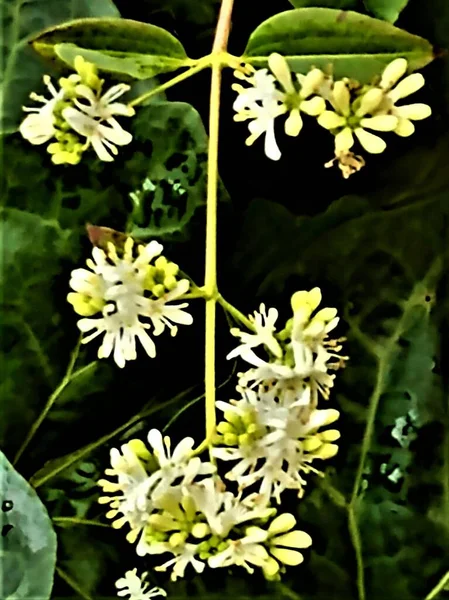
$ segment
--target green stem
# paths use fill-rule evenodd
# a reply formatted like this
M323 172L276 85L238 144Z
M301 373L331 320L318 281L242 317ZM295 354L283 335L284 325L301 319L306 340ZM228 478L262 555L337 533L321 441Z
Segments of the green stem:
M53 517L52 520L55 525L64 526L72 524L75 525L81 525L92 526L108 528L112 527L108 524L105 524L94 520L82 519L74 517Z
M217 292L217 275L216 271L217 255L217 208L218 186L218 155L221 77L223 65L222 55L225 53L230 30L231 17L234 0L222 0L211 57L212 72L211 79L208 155L207 190L206 229L205 274L204 290L208 297L205 310L205 386L206 440L209 444L214 435L216 424L215 401L215 328Z
M55 461L56 463L53 469L46 472L39 477L39 473L43 470L37 472L30 480L30 484L36 489L46 483L51 479L64 471L75 463L106 443L116 436L122 433L140 421L157 412L177 402L182 399L191 392L193 388L189 389L176 396L163 404L149 409L133 417L128 421L111 432L103 436L94 442L85 446L77 451L72 453L63 461L64 457Z
M81 339L80 339L71 355L71 356L67 370L61 382L49 398L44 408L30 429L24 441L15 456L13 463L15 465L21 457L54 404L66 387L74 380L92 368L97 363L94 362L81 368L75 372L73 372L74 367L79 354Z
M80 596L86 600L93 600L91 596L79 586L79 584L73 579L64 571L57 565L55 569L61 579L68 585Z
M152 97L191 77L205 68L210 65L210 59L208 55L199 60L197 64L189 69L154 89L147 92L136 98L128 104L132 107L138 105Z
M364 576L364 568L362 550L361 539L354 508L351 504L348 507L348 523L350 536L355 553L357 569L357 580L358 600L366 600Z
M239 321L246 326L249 330L253 331L254 329L253 324L248 317L247 317L232 305L223 298L221 294L217 294L217 301L220 306L237 321Z
M439 593L445 589L447 584L449 584L449 571L448 571L426 597L425 600L433 600Z

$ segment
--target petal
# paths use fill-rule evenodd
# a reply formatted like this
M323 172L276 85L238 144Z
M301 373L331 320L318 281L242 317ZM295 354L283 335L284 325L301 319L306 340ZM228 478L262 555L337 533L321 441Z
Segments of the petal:
M129 144L132 140L132 135L121 127L118 123L114 121L114 125L111 127L102 124L98 124L98 130L102 136L106 139L110 141L114 144L120 145L124 145ZM111 123L112 119L108 119L108 123Z
M397 86L388 93L388 97L394 102L398 100L414 93L423 87L425 83L424 77L419 73L413 73L397 84Z
M290 136L296 137L300 132L302 128L303 124L299 109L293 109L290 113L285 123L285 133Z
M161 432L154 428L149 431L147 439L149 443L153 450L160 455L165 455L165 448L163 444L163 438Z
M373 88L369 90L362 96L360 106L356 112L357 116L363 116L376 110L379 106L384 97L384 91L378 88Z
M275 138L274 125L274 119L269 124L266 131L264 149L266 156L272 160L278 161L281 157L281 153L278 146Z
M373 117L363 118L360 123L361 127L366 128L372 129L378 131L393 131L397 126L398 120L395 116L391 115L378 115Z
M346 119L342 116L333 111L326 110L320 114L317 120L318 124L323 127L327 129L333 129L344 126L346 123Z
M125 93L130 90L130 86L127 84L121 83L111 87L108 91L103 94L100 99L103 104L109 104L121 96Z
M422 103L415 103L408 105L396 107L395 108L393 113L399 117L402 117L406 119L417 120L421 120L429 117L432 113L431 107L429 105Z
M332 93L332 103L336 110L343 115L347 116L350 111L350 93L348 87L344 81L336 81Z
M136 333L137 336L146 352L150 358L154 358L156 355L156 347L153 341L147 332L143 329L139 329Z
M387 65L382 74L380 83L380 87L384 89L388 89L394 85L407 71L407 60L404 58L397 58Z
M97 129L98 124L95 120L88 116L84 114L80 111L72 107L67 107L62 110L62 116L70 126L74 130L81 135L90 138Z
M398 124L394 132L398 135L402 137L407 137L413 134L415 130L415 126L414 125L410 120L403 118L399 118Z
M272 540L272 544L276 545L285 546L293 548L306 548L312 545L312 539L310 535L303 531L295 530L297 531L292 531L283 535L277 536Z
M268 64L271 70L281 85L287 93L295 93L295 89L293 85L292 80L290 69L286 60L284 57L277 53L272 53L268 59Z
M185 458L189 454L190 454L194 445L194 441L192 437L186 437L179 442L175 448L173 452L172 459L175 463Z
M301 84L301 97L306 98L316 91L323 82L325 78L325 74L318 68L314 68L306 75L302 78L298 78Z
M301 111L311 116L317 116L324 112L326 107L326 104L324 99L318 96L315 96L309 100L305 100L301 103L300 107Z
M349 127L345 127L342 131L335 136L335 150L336 154L350 150L354 143L354 140L352 131Z
M106 162L110 162L114 160L107 150L102 137L98 134L97 134L90 137L90 139L92 146L96 153L99 159Z
M381 153L385 150L386 146L385 141L378 136L370 133L359 127L354 132L363 148L368 152L373 154L377 154Z
M280 562L287 565L292 566L296 566L303 562L304 558L302 554L296 551L280 548L275 548L271 547L270 550L271 554Z
M269 533L273 534L277 534L286 532L290 530L294 527L296 523L296 519L292 514L288 513L284 513L275 518L271 523L268 529Z

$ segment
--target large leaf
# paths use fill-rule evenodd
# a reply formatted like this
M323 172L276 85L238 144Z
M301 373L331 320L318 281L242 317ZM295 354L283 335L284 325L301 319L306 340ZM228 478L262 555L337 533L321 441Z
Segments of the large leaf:
M300 8L278 14L262 23L251 35L244 53L245 60L257 66L265 66L269 55L274 51L285 55L293 70L303 72L314 66L325 69L331 68L336 77L349 76L364 82L368 82L382 71L385 65L398 57L408 58L410 70L421 68L433 60L432 46L427 40L395 27L388 23L351 11L343 12L338 10L323 8Z
M366 7L373 15L377 17L393 23L398 19L400 13L408 4L409 0L363 0Z
M0 97L3 98L1 110L1 132L8 133L15 131L20 123L22 113L21 106L27 103L27 99L30 92L38 88L41 76L46 72L45 67L39 59L28 46L29 39L39 31L47 27L53 26L66 20L78 17L90 17L97 16L114 17L118 16L118 12L112 0L97 0L93 2L86 0L32 0L25 2L21 0L1 0L0 7L0 13L2 17L2 30L4 38L4 45L2 50L4 54L3 73Z
M316 7L336 9L345 10L356 10L360 4L360 0L288 0L295 8L301 8Z
M100 70L115 74L123 74L138 79L146 79L165 72L175 70L192 62L187 56L181 43L172 35L162 28L149 24L126 19L105 18L101 19L92 18L72 21L43 32L32 41L33 48L44 57L51 59L59 59L63 64L73 66L75 57L79 55L96 64Z
M0 528L2 532L0 539L1 562L0 597L6 600L44 600L50 598L56 560L56 536L45 508L35 492L23 478L9 463L4 454L0 451L0 474L2 498L2 510L0 514Z
M132 233L138 238L146 239L156 236L181 233L192 218L196 210L205 203L206 191L207 151L207 137L200 116L192 106L184 102L155 102L140 110L134 124L135 134L134 152L131 160L126 163L120 176L134 187L131 196L134 206L134 210L131 216L133 223ZM151 153L144 152L151 142Z

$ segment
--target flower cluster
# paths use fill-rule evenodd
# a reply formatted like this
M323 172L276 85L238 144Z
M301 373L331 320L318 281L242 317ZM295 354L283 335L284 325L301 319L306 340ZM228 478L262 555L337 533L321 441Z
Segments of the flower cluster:
M383 139L369 130L380 132L393 132L402 137L410 136L415 130L413 121L430 117L431 110L428 105L420 103L405 105L397 104L404 98L419 90L424 84L423 75L415 73L403 78L408 68L407 60L403 58L395 59L387 66L376 84L363 86L356 81L345 78L336 82L318 68L312 68L306 75L295 73L293 77L286 59L275 52L267 59L271 73L266 69L254 70L250 65L235 73L236 77L247 82L251 87L234 84L233 89L239 93L233 107L236 112L234 119L238 121L249 120L250 135L246 142L250 146L260 135L265 134L265 155L274 160L279 160L281 154L276 142L274 128L275 119L282 114L288 114L285 124L285 134L296 137L302 129L302 113L316 117L319 125L328 130L334 135L335 149L335 158L324 165L328 167L337 162L345 179L365 165L364 158L351 152L356 138L364 150L374 155L385 151L386 144Z
M111 161L118 152L116 146L129 144L132 139L131 134L123 129L116 119L115 116L132 116L135 112L133 108L116 100L131 88L125 84L118 84L103 92L104 81L99 78L94 65L85 61L81 56L77 56L74 62L76 73L59 79L59 90L54 86L49 76L44 75L44 82L48 89L50 98L32 93L29 97L42 105L34 108L23 107L24 111L30 112L20 125L20 132L24 138L34 145L44 144L54 139L47 147L54 164L78 164L84 151L91 145L101 161Z
M289 513L277 515L276 509L256 502L251 498L243 499L226 490L212 463L203 461L193 453L193 438L184 438L171 453L170 438L164 438L158 430L152 429L147 436L150 449L140 440L131 440L119 449L111 449L111 466L105 473L116 480L103 479L98 482L106 495L99 498L100 503L111 505L106 517L113 519L114 528L128 527L127 541L135 544L138 557L164 555L170 557L155 569L162 572L170 569L172 581L184 576L187 567L191 566L197 573L202 573L206 566L213 568L240 566L252 573L255 567L261 568L267 579L276 579L287 565L299 565L303 559L301 550L309 547L313 541L307 533L294 529L297 520ZM156 595L154 590L146 592L134 569L118 581L117 586L124 589L119 595L129 594L132 599L146 599Z
M225 475L228 479L238 481L241 492L254 485L259 485L256 495L258 503L267 505L273 497L279 504L281 493L286 489L296 489L300 498L303 494L305 481L302 475L311 471L320 473L310 464L315 460L329 459L339 450L334 442L340 437L336 429L323 429L338 419L340 413L334 409L318 409L319 397L328 399L335 377L331 372L343 366L347 357L341 355L341 339L330 339L329 334L338 324L337 310L332 308L318 309L321 299L319 287L308 291L295 292L291 300L293 317L288 320L283 330L277 333L274 327L279 314L273 307L267 311L264 305L250 319L254 331L250 333L236 328L230 331L243 342L229 354L227 358L241 357L252 366L249 370L240 374L238 390L241 399L216 403L226 419L217 426L218 435L213 453L216 458L227 461L236 461L235 466ZM253 349L262 346L266 359L259 356Z
M92 258L87 261L88 269L80 268L71 272L70 286L74 291L69 293L67 299L73 305L75 312L83 317L77 324L81 332L90 334L82 340L87 343L99 335L104 335L98 354L98 358L107 358L112 354L117 365L123 369L127 361L137 359L136 337L140 342L149 357L156 356L156 346L148 331L152 327L152 336L158 336L168 328L172 336L176 335L178 324L192 324L192 316L184 310L188 303L172 304L172 302L181 299L188 291L191 283L186 279L178 279L179 267L161 255L164 246L154 240L146 245L136 244L132 238L128 236L122 249L117 247L109 241L105 250L98 247L93 247Z

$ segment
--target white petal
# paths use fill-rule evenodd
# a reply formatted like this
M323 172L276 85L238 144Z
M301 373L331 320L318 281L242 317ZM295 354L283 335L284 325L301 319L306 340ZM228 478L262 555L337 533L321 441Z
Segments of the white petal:
M388 97L394 102L398 100L414 93L423 87L425 83L424 77L419 73L413 73L397 84L397 86L388 93Z
M323 111L319 116L317 120L318 124L323 127L327 129L333 129L344 126L346 123L346 119L342 116L333 111Z
M354 132L363 148L369 152L375 154L381 153L386 149L386 144L384 140L377 136L366 131L359 126Z
M266 156L271 159L276 161L281 158L281 153L277 144L275 137L274 124L274 119L269 124L266 131L264 148Z
M431 107L426 104L422 103L415 103L408 105L395 107L394 114L400 117L413 120L421 120L429 117L432 113Z
M361 127L366 128L372 129L378 131L393 131L397 126L398 120L395 116L391 115L379 115L375 116L361 119L360 123Z
M401 137L408 137L413 134L415 130L415 126L414 125L410 120L403 118L399 118L398 124L394 132L395 133Z
M347 151L353 146L354 142L352 131L349 127L345 127L344 129L335 136L335 150L336 154Z

